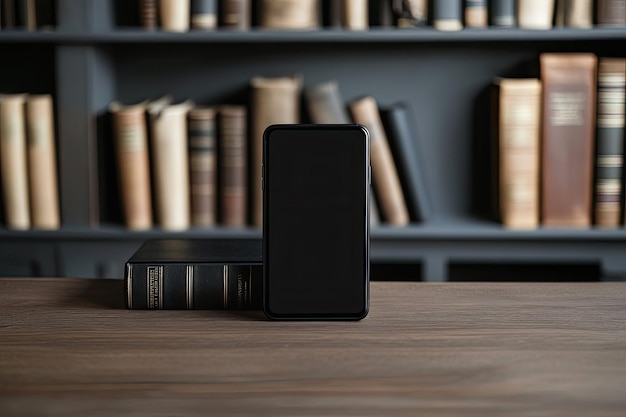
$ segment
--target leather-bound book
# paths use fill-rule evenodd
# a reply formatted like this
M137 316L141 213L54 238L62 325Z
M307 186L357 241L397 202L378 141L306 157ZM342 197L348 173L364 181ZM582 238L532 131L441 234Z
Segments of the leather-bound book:
M220 20L219 24L221 28L229 30L248 30L251 25L251 7L250 0L221 0L219 7Z
M220 132L221 206L222 225L230 227L245 227L247 223L248 192L247 181L248 174L247 129L247 111L245 106L221 106L219 117Z
M487 0L465 0L465 26L469 28L484 28L488 26L488 11Z
M619 227L621 220L621 204L623 192L622 180L623 176L625 102L626 74L626 59L620 58L600 58L598 72L597 121L595 206L595 224L600 227L611 228Z
M251 181L250 185L252 198L252 212L253 226L262 227L262 198L261 177L262 155L262 140L264 130L269 126L275 124L294 124L300 122L300 96L302 80L298 75L291 77L277 77L273 78L255 77L251 80L252 94L252 135L251 139L252 163L251 167L252 171L250 177Z
M462 18L462 0L434 0L433 5L433 24L436 29L444 31L454 31L463 29Z
M184 230L190 227L190 210L189 175L187 133L187 114L193 104L189 102L174 104L158 101L148 106L150 119L152 158L152 173L154 177L154 190L158 223L164 230Z
M11 229L29 229L31 225L27 159L27 150L24 108L26 94L0 95L0 170L5 208L5 214L6 226Z
M353 102L350 106L353 117L356 123L366 126L370 133L372 176L374 186L381 208L383 220L394 226L403 226L409 223L409 216L400 182L386 134L382 124L377 103L373 97L366 97Z
M526 0L518 2L518 24L520 28L529 29L551 29L553 26L552 22L554 13L554 1L538 0Z
M597 0L597 25L603 27L626 27L626 0Z
M368 4L368 0L343 0L343 20L344 18L343 25L347 30L365 30L369 27Z
M597 58L592 54L559 54L543 53L540 58L543 87L543 100L542 195L542 221L545 226L566 227L589 227L591 220L593 148L596 114L595 110Z
M216 112L214 108L208 107L195 107L188 112L188 134L191 213L191 225L195 227L213 227L217 222L217 167L216 136Z
M340 94L338 82L335 80L324 82L305 88L305 96L309 114L312 123L319 124L343 124L352 123L344 101Z
M52 230L60 228L59 200L58 189L54 122L52 97L48 95L28 95L26 103L26 122L29 176L30 203L32 227L36 229L46 229Z
M198 30L212 30L216 28L218 24L218 19L217 0L191 0L191 28Z
M265 29L314 29L320 27L320 7L319 0L261 0L261 27Z
M516 27L516 9L515 0L491 0L490 6L491 12L491 26L505 28Z
M139 9L141 24L142 28L149 30L155 30L157 27L157 0L140 0L140 11Z
M185 32L189 30L190 26L190 0L159 0L159 11L161 26L162 29L166 31L181 32Z
M533 229L539 226L540 143L542 86L538 79L496 79L495 131L498 154L498 194L500 218L505 227L513 229Z

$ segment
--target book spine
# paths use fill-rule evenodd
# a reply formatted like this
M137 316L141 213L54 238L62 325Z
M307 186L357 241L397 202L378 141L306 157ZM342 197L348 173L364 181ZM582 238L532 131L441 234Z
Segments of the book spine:
M598 26L605 27L622 27L626 26L626 1L622 0L597 0L597 20Z
M591 28L593 24L593 0L566 0L565 5L565 26L573 28Z
M527 79L505 79L500 82L498 118L499 178L499 204L502 222L505 227L513 229L533 229L539 226L539 173L541 102L541 84L539 80Z
M618 228L621 220L620 208L623 190L622 186L624 143L624 133L626 73L626 59L619 59L601 58L599 62L598 79L597 114L597 141L595 199L595 224L601 227L612 228Z
M141 0L140 5L140 15L142 27L147 30L155 30L157 27L157 0Z
M319 28L320 24L319 7L319 0L262 0L261 19L261 27L267 29L312 29Z
M270 78L256 77L251 80L252 92L252 125L253 129L251 142L252 146L252 168L251 183L253 203L253 224L257 227L262 227L262 190L261 186L262 144L263 132L269 126L275 124L292 124L299 123L300 113L300 101L301 81L300 77L284 77Z
M262 293L260 283L262 279L262 265L256 264L159 263L149 264L128 262L126 266L124 287L126 308L140 310L157 309L239 310L260 308Z
M343 26L349 30L365 30L369 28L368 5L367 0L343 0L343 19L344 17Z
M8 228L24 230L30 228L30 207L28 181L26 137L24 111L25 95L21 94L0 96L0 171L4 195L6 223Z
M444 31L454 31L463 29L462 20L462 0L434 0L433 5L433 24L436 29Z
M552 23L554 11L554 1L538 0L526 0L518 2L518 23L520 28L531 29L548 29L552 28Z
M516 27L515 0L491 0L491 26L505 28Z
M185 32L189 30L190 26L190 0L159 0L159 11L162 30L177 32Z
M29 31L35 31L37 28L36 13L36 9L35 0L17 0L17 4L14 3L13 8L14 6L17 12L18 21L16 22L16 26L22 27Z
M541 54L541 76L543 83L543 105L542 218L544 225L560 227L589 227L591 220L593 147L595 126L595 101L597 60L594 54L546 54Z
M248 204L247 195L247 127L247 112L245 106L224 106L220 112L220 142L221 174L221 202L222 222L225 226L234 227L244 227L247 223L247 208Z
M201 30L212 30L216 28L218 23L217 8L217 0L191 0L191 28Z
M366 97L350 104L355 122L366 126L370 132L372 173L374 186L380 199L383 218L389 223L396 226L403 226L409 223L409 217L397 172L382 123L375 98Z
M3 7L2 14L4 18L4 29L13 29L16 25L16 7L15 0L2 0L2 5Z
M215 128L216 118L215 110L211 108L197 108L190 110L188 117L188 145L189 149L191 224L197 227L209 227L216 225L217 186L216 126Z
M404 4L404 8L408 13L410 22L409 26L423 26L427 25L428 21L429 4L429 0L409 0L411 1L406 1L397 6L394 6L395 9L402 9ZM398 27L402 26L401 19L398 19Z
M166 230L183 230L188 228L190 224L190 208L188 151L187 140L187 113L190 106L188 102L174 105L167 105L160 111L150 111L151 127L152 156L156 206L158 222L161 227Z
M132 230L143 230L151 228L153 224L151 188L150 187L150 173L147 138L147 132L145 116L145 109L144 105L129 106L122 108L117 108L112 104L111 109L113 116L113 128L115 136L115 148L118 168L123 210L126 227Z
M221 15L220 24L224 29L237 30L248 30L251 25L251 7L250 0L222 0L220 11Z
M29 181L32 227L36 229L58 229L60 225L56 157L54 134L53 104L51 95L32 95L27 97L26 114L26 121L28 152Z
M394 0L371 0L369 3L369 10L368 14L369 18L369 27L393 27L392 2Z
M325 82L306 88L305 95L311 121L316 124L347 124L351 122L344 102L341 96L338 83L336 80Z
M336 28L341 28L343 19L343 4L344 0L322 0L323 22L324 27Z
M488 19L487 0L465 0L465 26L469 28L484 28L488 26Z

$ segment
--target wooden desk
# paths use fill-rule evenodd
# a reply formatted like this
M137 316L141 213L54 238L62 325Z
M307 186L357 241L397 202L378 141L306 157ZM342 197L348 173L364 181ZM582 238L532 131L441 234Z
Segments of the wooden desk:
M55 416L153 415L254 416L290 415L377 416L402 415L412 416L567 415L601 416L626 414L626 283L562 284L474 284L372 283L370 316L361 322L266 322L260 314L210 311L123 311L121 281L62 279L0 279L0 416L50 415Z

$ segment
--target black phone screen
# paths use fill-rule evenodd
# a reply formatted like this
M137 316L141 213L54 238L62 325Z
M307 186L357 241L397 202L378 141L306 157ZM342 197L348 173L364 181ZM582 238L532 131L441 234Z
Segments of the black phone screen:
M369 136L365 128L355 125L283 125L269 127L264 134L264 254L264 308L267 315L274 318L363 318L368 312L369 266Z

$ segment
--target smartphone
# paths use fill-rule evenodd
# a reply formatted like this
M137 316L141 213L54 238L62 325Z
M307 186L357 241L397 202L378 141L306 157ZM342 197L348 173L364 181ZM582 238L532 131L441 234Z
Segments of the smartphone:
M367 315L369 307L369 252L370 144L368 129L359 125L272 125L265 130L263 140L262 186L263 190L263 271L264 311L267 317L274 319L359 320Z

